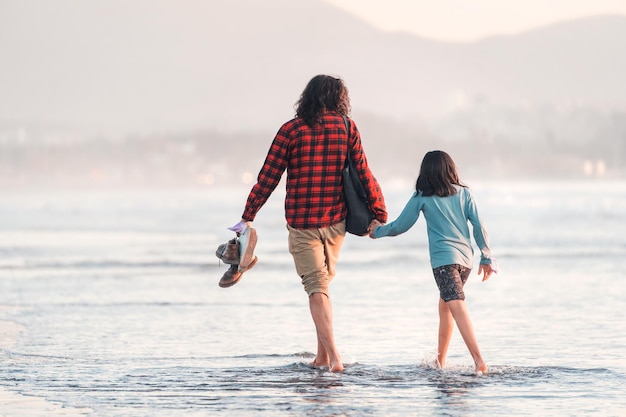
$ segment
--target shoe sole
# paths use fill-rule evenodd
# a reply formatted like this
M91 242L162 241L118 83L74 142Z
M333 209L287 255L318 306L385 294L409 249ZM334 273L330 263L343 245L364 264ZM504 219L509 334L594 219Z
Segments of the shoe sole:
M234 280L230 282L224 284L220 281L218 285L222 288L227 288L232 286L239 282L242 276L246 271L250 269L257 263L258 259L259 258L255 256L250 263L246 269L239 269L240 274L239 275L236 280Z
M253 256L252 261L251 260L247 267L243 268L240 264L238 271L242 273L242 274L247 271L253 268L256 263L257 263L258 259L258 257L257 256Z
M247 228L242 234L239 238L239 245L240 254L239 271L244 270L249 268L249 265L254 257L254 251L257 241L257 234L256 229L252 228Z

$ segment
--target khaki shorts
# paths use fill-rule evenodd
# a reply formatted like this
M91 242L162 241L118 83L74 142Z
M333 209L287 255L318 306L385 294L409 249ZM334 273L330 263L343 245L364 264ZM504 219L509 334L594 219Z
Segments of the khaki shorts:
M345 236L345 220L335 225L329 227L314 229L295 229L288 225L289 235L288 240L289 250L293 257L297 273L301 277L305 292L310 296L314 293L322 293L329 297L328 288L335 275L335 268Z

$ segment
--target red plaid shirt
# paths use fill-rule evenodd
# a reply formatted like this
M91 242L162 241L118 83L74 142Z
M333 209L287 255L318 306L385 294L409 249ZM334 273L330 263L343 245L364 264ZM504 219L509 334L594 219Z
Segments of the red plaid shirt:
M334 225L345 219L347 211L343 196L342 173L347 157L348 145L352 151L351 157L354 161L359 175L369 196L370 208L380 222L385 223L387 219L386 207L380 186L370 170L362 146L359 132L354 122L350 121L350 142L349 146L343 118L335 113L327 113L322 116L321 124L311 128L300 118L293 119L282 126L274 139L257 180L249 195L242 218L247 221L253 221L257 213L267 200L278 184L285 170L287 170L285 216L288 224L293 228L300 229L322 228Z

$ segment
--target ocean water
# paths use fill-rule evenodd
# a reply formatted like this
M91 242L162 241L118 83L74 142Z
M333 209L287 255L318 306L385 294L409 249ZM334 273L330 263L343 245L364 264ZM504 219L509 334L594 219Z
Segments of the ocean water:
M474 274L466 286L466 299L489 374L474 377L472 359L455 329L445 370L433 369L437 336L437 290L429 265L423 218L406 235L378 240L347 236L332 289L336 341L347 369L341 374L308 367L317 346L306 297L287 250L282 193L273 195L257 217L259 263L235 286L223 290L216 285L227 268L214 255L216 247L233 236L226 228L239 220L248 190L193 189L189 190L7 191L0 194L0 388L78 408L88 408L94 416L393 416L420 415L453 416L587 416L626 416L626 268L626 182L591 182L471 183L500 265L500 273L484 283ZM411 193L410 186L385 189L391 219L397 216Z

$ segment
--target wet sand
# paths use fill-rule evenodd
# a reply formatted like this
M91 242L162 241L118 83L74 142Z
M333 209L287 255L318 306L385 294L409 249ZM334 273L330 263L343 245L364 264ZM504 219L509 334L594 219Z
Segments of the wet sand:
M43 398L32 396L25 396L9 390L5 387L0 387L0 417L19 417L60 416L87 416L93 411L89 409L67 408L60 403L47 401ZM0 319L0 357L2 356L2 352L7 350L16 344L20 334L23 330L22 326L14 322ZM6 314L9 309L5 307L0 307L0 317ZM16 386L14 390L19 391L19 386Z
M90 414L92 410L88 409L66 408L61 404L47 401L42 398L30 396L26 396L11 392L0 386L0 416L5 417L19 417L60 416L86 416Z

